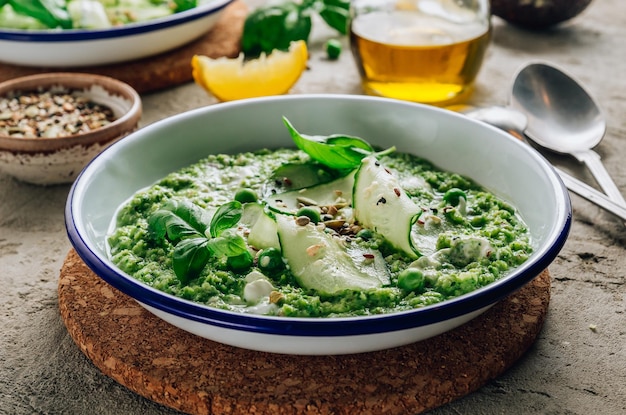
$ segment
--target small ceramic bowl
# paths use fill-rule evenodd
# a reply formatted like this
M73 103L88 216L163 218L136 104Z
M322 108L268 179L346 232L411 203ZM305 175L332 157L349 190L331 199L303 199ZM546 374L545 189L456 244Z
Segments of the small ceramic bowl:
M166 17L104 29L26 30L0 28L0 62L23 66L71 68L114 64L148 57L177 48L205 34L216 24L225 7L234 0L211 0L197 7Z
M132 132L137 128L142 112L141 100L139 94L127 84L112 78L92 74L74 73L54 73L22 77L0 83L0 98L8 97L12 94L34 91L54 91L59 90L70 91L77 96L83 97L88 101L108 107L113 113L114 121L108 124L90 131L70 135L45 137L21 137L0 132L0 170L22 181L42 185L58 184L72 182L84 166L107 146ZM4 109L4 116L11 115L11 109Z
M66 206L66 224L70 240L83 261L101 278L134 299L155 315L180 328L203 337L230 345L269 352L307 355L357 353L394 347L422 340L452 329L477 316L533 279L549 266L565 243L571 223L571 206L567 191L555 171L542 156L529 146L495 128L447 110L371 96L314 95L291 95L243 100L209 106L171 117L147 126L109 147L84 169L71 189ZM114 264L107 254L106 239L119 206L135 193L165 176L210 154L230 153L294 145L281 120L283 115L303 130L322 135L338 133L362 137L372 144L387 147L393 144L400 151L413 153L429 160L441 168L469 176L518 208L530 231L534 252L528 260L503 278L467 294L435 304L407 311L388 314L330 318L306 318L267 316L222 310L172 296L131 277Z

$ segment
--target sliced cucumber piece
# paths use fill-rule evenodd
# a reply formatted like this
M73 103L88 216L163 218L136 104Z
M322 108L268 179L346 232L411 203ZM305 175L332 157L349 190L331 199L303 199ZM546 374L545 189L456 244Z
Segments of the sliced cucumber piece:
M281 213L295 215L302 204L307 204L321 206L335 205L339 201L349 205L351 202L355 171L347 175L331 182L321 184L303 189L291 191L273 195L266 199L266 203L271 210Z
M106 11L102 3L96 0L74 0L67 3L67 9L74 23L74 27L79 28L95 29L110 28L112 25L107 16Z
M277 227L275 219L270 216L265 210L264 204L256 203L247 203L243 205L243 214L239 222L249 230L247 237L247 243L251 246L257 249L275 248L280 249L280 244L277 233Z
M389 285L391 282L391 275L381 252L376 250L366 249L352 243L346 250L347 253L351 258L353 262L358 268L362 272L374 278L379 280L382 285Z
M380 287L389 282L389 272L385 264L375 260L367 262L361 251L360 258L355 248L349 253L339 240L310 223L304 226L297 225L294 216L276 215L279 236L283 256L299 284L305 288L315 290L320 293L331 295L347 290L365 290Z
M329 182L333 180L333 176L320 165L312 163L288 163L282 165L275 170L272 176L274 180L293 190L309 187Z
M361 225L380 234L396 248L404 252L411 257L416 259L420 254L412 242L411 231L413 223L422 212L421 208L412 201L400 184L398 179L373 156L368 156L362 160L362 164L356 172L353 193L353 199L354 215Z
M423 255L433 255L437 250L437 241L440 233L443 232L441 218L429 212L423 212L419 217L417 221L411 228L411 240L414 247L416 249Z
M142 22L172 15L174 12L171 8L166 5L152 5L148 3L148 4L139 5L123 4L113 7L106 7L106 11L110 21L115 24L123 23Z

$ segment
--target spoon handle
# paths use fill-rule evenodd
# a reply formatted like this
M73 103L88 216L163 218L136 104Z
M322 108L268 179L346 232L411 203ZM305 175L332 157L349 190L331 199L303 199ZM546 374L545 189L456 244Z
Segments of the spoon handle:
M603 164L599 155L592 150L573 152L572 155L580 162L585 163L593 175L599 185L610 199L619 204L626 207L626 201L607 171Z
M626 207L617 203L602 193L576 178L557 168L555 168L560 177L568 189L584 198L626 221Z

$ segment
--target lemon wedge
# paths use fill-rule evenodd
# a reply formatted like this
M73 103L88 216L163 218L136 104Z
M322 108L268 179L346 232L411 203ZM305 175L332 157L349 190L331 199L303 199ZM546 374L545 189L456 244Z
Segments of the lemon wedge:
M195 82L222 102L248 98L283 94L287 93L300 77L306 67L308 56L306 41L300 40L291 43L288 51L274 51L268 55L263 54L255 59L245 60L242 53L236 58L219 57L215 59L202 55L195 55L192 59L192 72Z

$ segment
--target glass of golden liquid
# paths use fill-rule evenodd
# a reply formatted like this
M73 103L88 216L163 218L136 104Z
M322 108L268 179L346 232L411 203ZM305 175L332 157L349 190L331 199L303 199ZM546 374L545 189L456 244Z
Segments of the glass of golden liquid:
M474 84L490 40L491 29L489 0L353 0L351 4L350 33L350 44L362 81L363 88L367 94L442 106L458 103L468 98L474 88Z

